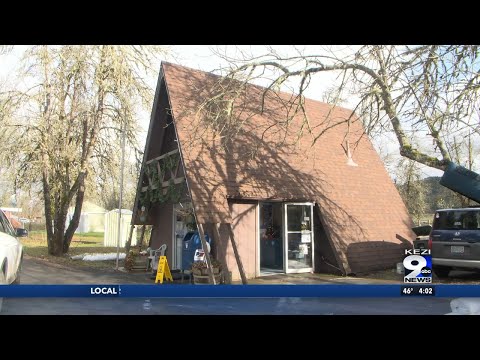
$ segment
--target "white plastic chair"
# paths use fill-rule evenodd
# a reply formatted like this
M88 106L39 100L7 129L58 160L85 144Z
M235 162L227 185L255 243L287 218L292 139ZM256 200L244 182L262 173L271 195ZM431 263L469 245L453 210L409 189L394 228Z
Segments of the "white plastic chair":
M165 254L167 249L167 245L165 244L159 248L155 250L150 250L150 253L148 257L150 260L150 265L152 269L153 273L157 271L160 258L160 256L165 256Z

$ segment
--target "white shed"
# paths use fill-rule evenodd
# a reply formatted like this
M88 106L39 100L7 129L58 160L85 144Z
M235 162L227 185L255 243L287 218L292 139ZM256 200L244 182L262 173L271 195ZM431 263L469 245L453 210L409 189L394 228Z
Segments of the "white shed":
M105 217L104 238L104 247L117 247L118 229L119 210L115 209L106 213ZM129 235L131 221L132 215L132 210L123 209L121 210L120 241L120 247L124 247ZM136 231L133 231L131 245L136 245Z
M75 232L77 233L96 232L103 232L105 225L105 218L106 210L102 207L88 201L84 201L81 211L79 225ZM74 211L74 207L70 207L67 217L66 225L68 226L73 216Z

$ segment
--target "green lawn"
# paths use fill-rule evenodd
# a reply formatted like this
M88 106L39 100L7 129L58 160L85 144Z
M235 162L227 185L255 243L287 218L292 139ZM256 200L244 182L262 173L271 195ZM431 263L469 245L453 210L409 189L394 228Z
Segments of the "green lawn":
M60 257L53 256L48 254L46 231L31 231L28 237L19 238L24 247L24 253L29 256L42 259L61 264L75 266L84 266L96 268L115 268L115 260L109 261L92 261L74 260L69 257L89 253L112 253L117 251L117 247L103 247L103 233L79 233L74 235L68 254ZM119 266L123 266L123 260L120 260ZM122 247L119 252L125 252Z

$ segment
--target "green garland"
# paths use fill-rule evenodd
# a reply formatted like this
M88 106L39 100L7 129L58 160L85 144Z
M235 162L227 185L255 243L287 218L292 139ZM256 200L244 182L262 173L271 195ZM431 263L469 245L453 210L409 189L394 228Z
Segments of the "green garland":
M139 198L140 206L145 206L148 210L152 204L157 203L163 204L168 202L177 203L181 200L182 193L178 185L175 184L173 179L169 179L169 184L165 192L164 189L160 183L160 176L159 176L157 164L159 164L161 176L164 177L168 171L173 172L177 166L179 159L179 153L173 154L162 159L146 165L145 171L148 177L151 179L152 184L157 186L153 190L149 183L147 190L141 193Z
M178 163L179 159L179 155L177 154L173 154L163 159L164 160L163 163L165 167L165 170L169 170L173 172L175 169Z

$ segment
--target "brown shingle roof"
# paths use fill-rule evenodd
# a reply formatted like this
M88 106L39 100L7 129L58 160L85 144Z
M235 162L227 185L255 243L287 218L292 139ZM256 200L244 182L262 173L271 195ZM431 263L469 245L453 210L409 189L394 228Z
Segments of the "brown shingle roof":
M343 257L348 256L347 249L349 243L371 241L386 241L397 243L396 233L412 240L411 221L405 206L382 162L363 130L360 120L352 114L351 110L308 99L304 102L310 126L315 134L323 133L312 146L312 137L305 128L300 141L296 141L302 121L297 115L287 129L272 125L284 122L288 115L285 101L291 98L292 94L268 95L262 110L262 95L265 88L248 84L236 106L236 118L244 122L232 141L228 142L198 115L197 111L201 104L212 95L212 91L221 78L205 72L163 62L162 67L185 166L185 170L198 220L203 223L210 222L231 222L227 198L275 199L297 201L306 200L318 203L329 236ZM350 142L353 159L358 166L347 166L347 157L343 147L346 139Z

